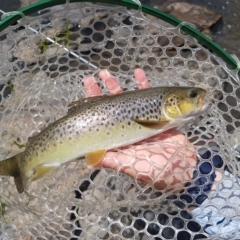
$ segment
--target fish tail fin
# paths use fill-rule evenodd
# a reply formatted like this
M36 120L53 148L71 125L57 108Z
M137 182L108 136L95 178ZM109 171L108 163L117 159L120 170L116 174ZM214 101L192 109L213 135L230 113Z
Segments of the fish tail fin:
M21 193L24 191L25 181L23 181L22 175L19 167L17 163L18 155L16 155L12 157L4 160L0 161L0 175L6 176L10 176L14 177L14 181L16 185L18 192Z

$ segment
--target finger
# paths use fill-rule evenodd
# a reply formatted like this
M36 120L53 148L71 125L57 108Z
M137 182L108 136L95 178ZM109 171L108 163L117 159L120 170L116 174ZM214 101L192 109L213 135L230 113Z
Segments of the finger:
M143 89L148 88L150 87L149 82L144 71L142 69L138 68L134 70L134 75L139 89Z
M120 86L115 77L110 74L110 72L109 72L105 69L106 70L102 70L99 72L99 76L101 80L102 80L112 96L114 94L122 93L123 91Z
M88 76L84 78L84 85L87 96L90 97L102 95L101 89L100 88L97 83L92 76Z

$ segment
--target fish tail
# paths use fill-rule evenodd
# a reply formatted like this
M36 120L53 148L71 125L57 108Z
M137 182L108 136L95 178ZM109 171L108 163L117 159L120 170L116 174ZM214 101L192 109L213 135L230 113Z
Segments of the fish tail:
M16 185L18 192L21 193L24 191L25 182L23 180L21 172L19 167L17 163L18 156L19 154L10 158L0 161L0 175L6 176L10 176L14 177L14 181Z

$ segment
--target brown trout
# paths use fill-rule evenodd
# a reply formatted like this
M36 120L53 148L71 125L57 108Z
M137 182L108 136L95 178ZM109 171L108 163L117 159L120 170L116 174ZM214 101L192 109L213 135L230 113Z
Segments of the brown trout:
M113 149L137 142L171 128L176 127L186 122L185 120L196 116L204 111L206 90L194 87L156 87L147 89L127 92L121 94L109 96L102 96L83 99L72 103L67 115L54 122L29 141L28 145L24 151L12 157L0 162L0 175L13 176L18 192L22 193L26 187L27 183L41 178L55 168L67 162L86 157L85 158L87 165L94 165L103 159L107 150Z

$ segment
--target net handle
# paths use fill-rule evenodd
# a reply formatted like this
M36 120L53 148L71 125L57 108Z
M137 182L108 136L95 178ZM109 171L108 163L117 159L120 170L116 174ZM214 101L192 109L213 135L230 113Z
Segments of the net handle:
M180 25L180 29L191 36L199 41L203 45L209 49L222 59L227 63L229 67L238 71L239 77L240 75L239 66L238 61L229 54L224 50L217 44L204 35L194 28L187 24L182 24L182 21L170 15L152 7L145 4L141 4L141 8L144 13L151 15L163 20L176 27ZM108 0L42 0L32 4L18 10L19 13L16 12L0 21L0 32L9 26L16 23L23 15L27 16L28 15L46 8L52 7L58 5L69 3L80 2L85 2L104 3L118 5L127 7L131 9L139 10L139 5L135 1L131 0L120 0L116 1Z

